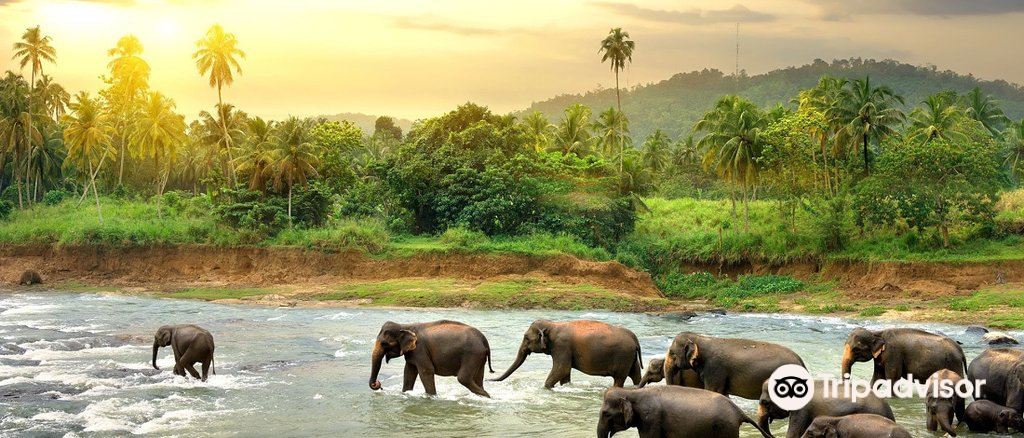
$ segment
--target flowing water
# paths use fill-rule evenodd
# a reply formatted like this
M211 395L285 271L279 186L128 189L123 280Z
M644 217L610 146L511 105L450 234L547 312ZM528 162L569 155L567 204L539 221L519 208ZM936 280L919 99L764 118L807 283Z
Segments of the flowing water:
M521 369L504 382L484 382L493 399L473 396L452 377L437 377L438 397L425 397L419 382L415 391L401 393L403 360L399 358L381 368L382 392L368 389L371 342L384 321L412 322L454 318L479 328L489 339L496 372L510 365L525 328L536 318L563 319L588 318L629 327L639 336L646 361L664 351L676 333L686 330L717 336L740 337L776 342L790 347L803 357L812 373L837 373L842 346L848 331L865 322L828 317L761 315L700 316L687 321L643 314L592 312L516 311L268 308L137 297L53 292L0 294L0 436L111 436L135 434L195 436L419 436L442 437L487 436L593 436L602 392L612 379L586 376L574 371L571 385L548 391L541 387L551 363L547 356L532 355ZM152 336L159 325L193 322L210 330L216 338L216 373L206 384L173 375L171 349L161 349L160 372L149 366ZM896 400L891 402L899 422L918 436L926 436L922 400ZM966 334L963 326L936 324L906 324L944 333L963 342L969 360L983 350L976 335ZM733 398L747 413L755 415L755 402ZM868 377L871 364L855 364L856 375ZM784 437L785 421L773 423L773 432ZM751 426L742 426L742 436L759 436ZM894 324L871 322L867 325L878 328ZM636 436L635 429L621 436Z

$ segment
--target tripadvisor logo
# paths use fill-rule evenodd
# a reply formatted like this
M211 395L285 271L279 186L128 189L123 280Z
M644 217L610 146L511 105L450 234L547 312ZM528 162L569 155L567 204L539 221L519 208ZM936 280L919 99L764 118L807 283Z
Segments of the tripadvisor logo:
M802 366L794 364L787 364L776 369L767 380L770 400L779 408L789 411L795 411L803 408L809 403L815 392L815 385L819 385L824 398L848 398L854 402L872 395L881 398L907 398L922 397L949 398L955 395L962 399L979 398L981 387L986 384L985 380L972 381L964 379L955 382L947 379L935 380L930 379L924 383L916 383L912 374L893 382L883 379L872 382L861 380L852 380L848 374L840 381L831 376L821 376L817 382L811 376L807 369Z

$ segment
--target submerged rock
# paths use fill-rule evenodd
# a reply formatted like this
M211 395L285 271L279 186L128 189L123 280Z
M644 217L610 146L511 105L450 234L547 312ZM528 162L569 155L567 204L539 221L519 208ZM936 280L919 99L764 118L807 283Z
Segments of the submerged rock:
M1016 345L1020 343L1017 340L1008 334L1004 332L987 332L982 337L982 342L989 345Z
M716 309L711 309L707 310L707 313L712 315L723 316L727 314L727 310L719 308L714 308Z
M982 335L988 333L989 331L988 329L982 326L976 325L971 325L966 328L965 333L975 335Z
M659 316L667 318L680 320L687 321L697 316L697 313L692 311L678 311L674 312L667 312L659 314Z
M25 270L21 276L18 283L24 286L29 286L43 283L42 279L39 273L33 270Z

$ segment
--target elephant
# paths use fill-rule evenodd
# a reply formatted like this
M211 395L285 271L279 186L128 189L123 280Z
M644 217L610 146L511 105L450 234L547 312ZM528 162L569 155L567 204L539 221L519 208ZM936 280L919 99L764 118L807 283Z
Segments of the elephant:
M491 356L487 339L479 330L463 323L449 320L440 320L426 323L400 324L389 321L384 323L375 341L371 356L371 373L368 384L372 390L382 389L378 378L382 360L389 361L394 358L404 355L405 361L403 392L413 390L418 376L422 383L427 395L436 395L434 376L457 376L458 382L475 394L485 397L490 397L483 387L484 365L490 368Z
M764 342L740 339L710 337L688 332L682 332L676 336L668 350L664 366L664 373L667 384L677 385L686 381L680 373L690 369L695 372L703 384L703 388L725 395L734 395L749 399L758 399L761 394L762 385L778 367L789 364L804 365L802 359L790 349L780 345Z
M214 354L215 346L213 337L209 331L195 325L188 324L184 325L166 325L159 328L155 334L152 353L152 364L155 369L160 370L156 363L159 347L171 346L174 354L175 364L173 371L174 375L186 376L186 371L193 377L205 382L211 372L216 375L214 364ZM201 377L194 367L196 362L201 363L202 372Z
M664 358L660 357L651 360L644 372L638 387L642 388L651 383L655 383L664 380ZM684 370L682 373L682 382L671 383L682 386L697 388L704 388L703 383L698 375L692 370Z
M926 382L926 397L925 402L927 419L926 423L928 431L935 432L940 428L950 436L957 436L953 423L954 417L960 421L964 419L965 400L957 395L952 390L962 379L960 375L947 369L943 369L936 372L929 377ZM946 390L949 394L942 394ZM942 385L938 383L944 381Z
M620 431L636 426L640 437L678 437L735 438L739 436L739 428L744 423L750 424L765 437L772 438L771 433L761 427L726 396L702 389L677 386L657 386L637 389L611 388L605 391L597 429L597 438L608 438Z
M570 382L572 368L589 375L614 377L614 386L622 387L628 376L636 386L641 380L642 360L641 349L636 335L630 330L598 321L582 320L558 322L541 319L533 322L525 333L514 362L503 375L493 381L501 381L507 378L522 365L531 353L543 353L552 356L552 368L545 382L545 388L553 388L556 383L564 385Z
M960 345L954 340L945 336L911 328L896 328L873 331L862 328L855 328L846 339L841 365L841 375L845 380L851 372L853 363L874 360L874 370L871 383L881 380L894 382L909 375L915 383L923 383L929 376L942 369L948 369L962 376L967 366L966 358Z
M820 416L815 418L802 437L807 438L911 438L910 433L904 428L891 419L875 414L853 414L844 416Z
M972 361L967 371L967 378L977 386L980 379L986 382L977 389L977 399L989 400L996 403L1024 413L1024 350L1008 348L991 348L985 350Z
M1019 411L998 404L988 400L976 400L966 407L964 421L972 432L976 432L985 433L994 431L1001 434L1008 434L1010 427L1018 432L1024 432L1024 418Z
M895 419L891 408L886 401L869 392L868 396L858 397L854 402L850 389L844 385L838 385L838 389L842 394L832 391L826 396L824 388L829 381L815 381L812 397L804 407L795 411L787 411L776 405L771 399L769 393L769 382L766 381L763 385L758 408L758 425L767 431L772 420L789 418L786 438L797 438L802 436L815 418L822 416L842 416L862 413L879 415L892 420Z

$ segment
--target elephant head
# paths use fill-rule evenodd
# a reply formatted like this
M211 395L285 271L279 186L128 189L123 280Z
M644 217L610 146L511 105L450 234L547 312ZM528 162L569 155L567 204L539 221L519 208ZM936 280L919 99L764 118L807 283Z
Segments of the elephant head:
M820 416L816 418L806 430L802 436L802 438L838 438L839 434L837 428L840 417Z
M665 358L657 358L651 360L643 375L638 387L643 388L649 383L654 383L662 381L665 377L664 372L664 366Z
M377 380L381 366L381 361L385 360L388 362L392 359L403 355L416 348L417 336L413 331L409 330L398 324L390 321L384 324L375 341L374 348L371 355L371 364L372 368L369 380L370 389L377 390L381 388L381 383Z
M174 328L170 326L162 326L157 331L154 338L152 357L152 364L153 368L159 370L156 361L157 361L158 351L160 347L170 346Z
M610 390L605 393L597 429L597 438L606 438L610 437L616 433L628 429L633 426L636 418L633 407L632 402L623 396L617 391Z
M550 354L551 349L550 330L550 321L544 320L537 320L530 326L524 334L523 339L518 350L516 358L512 365L499 377L491 380L496 381L502 381L508 377L520 367L531 353L541 353Z
M758 405L757 416L757 420L758 426L767 431L772 421L776 419L784 419L788 417L790 412L776 405L771 399L769 391L769 382L767 380L762 386L762 390Z
M1013 409L1003 409L998 414L996 431L1003 434L1008 433L1010 428L1020 432L1024 431L1024 417L1017 411Z
M700 365L702 361L699 344L700 336L689 332L683 332L676 336L672 344L669 348L664 361L663 372L667 384L672 385L678 385L682 384L682 371L689 369L695 369Z
M929 398L926 402L926 409L930 421L934 420L939 428L950 436L957 436L954 428L952 424L955 413L954 401L950 399Z
M847 375L851 373L853 362L865 362L874 359L878 359L885 349L885 341L882 337L880 332L870 331L863 328L858 328L853 330L846 341L841 366L841 377L845 379Z

